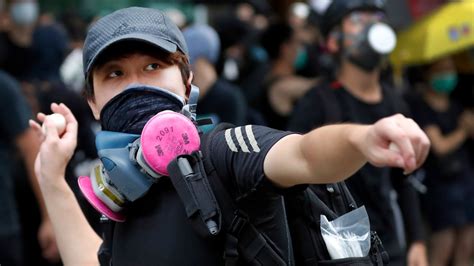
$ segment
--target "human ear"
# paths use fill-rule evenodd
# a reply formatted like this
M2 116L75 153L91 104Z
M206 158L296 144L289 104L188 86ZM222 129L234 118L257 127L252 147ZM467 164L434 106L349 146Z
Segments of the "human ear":
M194 78L194 74L191 70L190 73L189 77L187 81L186 87L190 87L193 79Z
M185 94L186 101L190 100L189 99L189 97L191 90L191 84L194 77L194 75L192 71L190 71L189 77L185 85L186 89L186 93Z

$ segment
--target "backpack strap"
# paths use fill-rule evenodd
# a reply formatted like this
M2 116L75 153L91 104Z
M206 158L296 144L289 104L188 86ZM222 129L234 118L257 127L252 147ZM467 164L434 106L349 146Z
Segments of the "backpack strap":
M331 259L323 238L320 231L320 215L323 214L327 216L331 220L337 217L337 214L331 210L325 202L323 202L311 188L307 188L306 190L293 194L285 196L285 202L287 206L288 214L295 253L296 265L317 265L319 261Z
M332 206L332 210L339 216L351 211L357 209L357 205L346 185L345 182L337 182L339 183L327 184L325 189L329 192Z
M182 155L171 161L167 168L169 173L169 177L181 200L184 205L187 216L195 230L203 237L209 237L217 235L220 231L221 219L221 212L215 196L208 179L202 163L202 155L200 150L189 155Z
M226 266L232 266L239 265L239 263L244 262L248 265L268 265L285 266L289 264L282 257L271 245L266 239L264 235L250 222L247 215L238 205L232 197L229 188L228 179L217 176L216 170L210 158L203 158L204 167L208 176L209 181L215 194L222 212L223 225L225 229L225 250L224 254ZM203 135L201 145L204 155L210 152L211 139L220 131L233 127L231 124L219 124L213 131L208 134Z
M100 219L100 220L102 227L102 240L103 240L102 244L99 249L98 253L98 257L99 263L102 266L107 266L112 265L112 253L113 235L114 231L115 223L109 219L104 215L102 215Z

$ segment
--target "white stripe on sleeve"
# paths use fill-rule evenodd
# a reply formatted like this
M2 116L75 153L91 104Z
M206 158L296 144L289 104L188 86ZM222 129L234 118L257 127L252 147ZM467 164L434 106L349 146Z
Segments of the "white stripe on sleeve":
M252 148L256 153L260 152L260 149L253 133L252 125L247 125L246 127L245 125L246 134L249 140L249 142Z
M247 145L246 144L242 134L241 127L237 127L236 129L235 127L235 134L239 144L243 152L249 153L250 152Z
M225 132L225 139L227 144L231 151L236 152L238 151L236 146L235 145L233 139L232 141L231 133L231 129L227 129Z

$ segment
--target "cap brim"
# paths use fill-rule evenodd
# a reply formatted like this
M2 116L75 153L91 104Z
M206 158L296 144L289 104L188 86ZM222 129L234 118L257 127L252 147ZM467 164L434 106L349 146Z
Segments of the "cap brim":
M154 37L146 34L136 33L129 33L131 34L122 35L115 38L111 40L101 47L99 51L97 52L89 63L87 67L86 73L90 73L91 68L94 64L97 58L107 49L114 44L124 41L137 41L146 43L155 46L168 52L173 53L177 51L178 49L177 45L171 42L164 39Z

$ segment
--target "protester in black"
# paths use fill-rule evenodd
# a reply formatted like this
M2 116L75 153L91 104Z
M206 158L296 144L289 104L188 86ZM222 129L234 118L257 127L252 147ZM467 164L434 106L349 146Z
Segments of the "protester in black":
M63 61L67 54L67 48L68 40L63 28L53 21L44 23L38 20L39 12L39 5L37 1L19 1L15 0L9 2L7 6L10 12L6 15L7 25L0 34L0 68L21 81L44 80L60 80L59 69Z
M420 224L421 218L419 208L413 208L413 204L418 202L418 198L412 186L399 171L386 168L377 168L371 165L366 165L349 179L345 181L358 205L365 205L369 215L372 229L378 232L384 245L390 256L392 265L397 258L401 261L405 260L403 248L399 241L405 239L404 227L410 242L423 240L423 229ZM338 82L331 83L325 82L307 93L297 106L289 126L290 131L305 132L326 124L345 122L353 122L365 124L369 124L383 117L397 113L408 113L407 106L400 96L394 93L391 88L382 87L383 99L376 103L369 103L357 98L349 92ZM397 198L393 197L396 190ZM318 191L322 188L314 188ZM398 235L401 231L404 235Z
M323 125L342 122L353 122L367 124L373 123L382 117L398 113L408 115L407 106L394 90L380 82L380 74L388 49L383 52L375 50L376 45L369 42L366 36L367 32L373 32L372 36L378 34L385 37L385 43L390 43L388 39L393 36L385 31L377 32L373 30L377 27L389 27L383 24L383 7L379 1L359 1L353 5L348 1L333 1L329 6L321 7L316 3L314 7L321 15L321 30L325 37L328 49L338 63L338 69L333 78L328 78L325 82L309 91L297 105L290 121L288 129L303 133ZM419 265L427 265L426 249L423 240L423 230L416 191L401 172L386 168L377 168L371 165L366 165L346 182L358 205L365 205L368 211L372 228L380 235L382 242L390 257L390 265ZM323 188L314 186L315 190L326 190ZM405 236L409 236L408 242Z
M430 143L415 123L400 115L383 119L372 125L335 125L322 128L303 135L294 134L257 126L230 127L209 136L203 150L203 161L214 166L215 172L221 179L230 181L230 197L237 202L247 201L249 218L254 226L263 229L266 241L281 241L285 243L274 243L287 265L290 261L292 249L289 234L284 240L271 237L287 226L283 218L283 202L280 193L302 184L340 181L368 161L375 164L397 166L410 172L416 169L424 159ZM86 92L90 106L96 118L101 120L103 129L110 132L139 134L148 120L163 108L179 112L177 105L183 97L193 101L191 81L192 77L187 60L187 49L179 29L158 10L140 8L130 8L117 11L99 20L89 31L84 50L84 70L89 86ZM197 237L190 224L182 219L186 211L167 178L163 177L142 197L131 203L125 223L115 223L113 230L112 261L114 265L128 264L199 265L221 265L224 248L221 241L225 234L225 230L213 240ZM49 212L53 221L64 264L98 264L97 251L103 243L87 223L74 197L64 181L64 169L76 145L77 122L65 104L53 104L50 109L65 116L67 123L66 133L59 136L52 121L42 113L37 116L45 125L47 133L38 158L37 169ZM390 151L385 143L395 142L400 148L400 152ZM31 126L40 131L40 125L32 121ZM342 160L347 162L342 166L338 163Z
M20 226L19 213L15 196L15 175L16 171L15 167L20 159L25 165L26 169L25 173L37 197L41 200L41 196L36 178L33 172L33 165L40 141L34 131L28 127L28 121L31 117L31 111L25 99L21 93L20 86L13 78L4 72L0 70L0 85L2 89L0 91L0 148L1 192L2 202L0 210L0 262L10 265L22 265L26 260L24 256L24 245L28 243L22 243L22 231ZM42 203L41 213L43 220L40 229L35 235L42 245L43 251L43 255L51 259L59 257L50 222L47 215L44 205Z
M0 74L0 83L2 87L1 94L2 103L0 105L2 109L0 121L1 125L0 130L1 140L0 144L1 178L2 185L0 187L2 190L0 194L2 198L0 228L0 244L2 248L0 252L0 260L9 265L20 265L23 258L22 253L21 232L14 192L13 166L15 159L11 156L16 153L16 142L22 140L27 144L29 138L19 138L27 129L27 121L30 117L30 111L26 102L21 94L19 85L9 76L2 71Z
M409 98L415 119L422 127L432 140L433 148L424 167L426 173L424 183L427 188L427 192L422 201L432 233L430 242L432 249L430 253L431 262L435 265L447 265L451 260L456 265L470 265L472 243L474 236L474 209L470 198L474 190L474 179L472 165L469 161L469 155L467 144L467 140L474 138L474 114L468 110L464 110L458 102L450 99L450 94L457 86L457 77L453 62L450 58L442 58L423 67L423 74L422 93Z
M282 130L286 128L288 120L298 99L304 95L309 89L315 85L317 79L303 77L296 74L298 61L303 53L303 46L297 37L294 29L286 23L273 23L263 33L261 37L261 44L266 51L269 57L269 67L268 71L260 82L261 90L259 97L254 107L262 113L268 126Z

